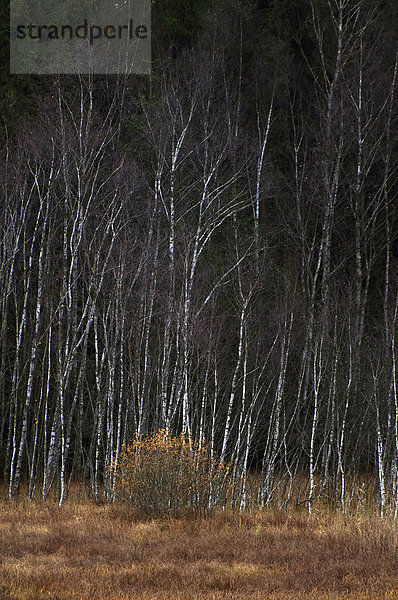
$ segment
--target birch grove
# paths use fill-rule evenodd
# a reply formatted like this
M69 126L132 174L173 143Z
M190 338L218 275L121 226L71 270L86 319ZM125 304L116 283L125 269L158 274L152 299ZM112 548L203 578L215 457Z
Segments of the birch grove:
M206 443L212 459L230 467L229 502L236 508L304 506L311 512L320 500L345 510L362 496L364 474L382 514L398 511L398 410L397 341L398 308L397 149L397 48L387 35L380 5L361 0L308 1L288 32L269 24L271 9L231 2L207 13L195 40L155 60L150 80L81 76L70 80L53 77L44 92L34 90L35 115L2 137L0 223L0 428L3 485L10 500L24 494L64 503L75 481L98 501L116 501L115 473L122 450L134 437L162 430ZM262 19L266 40L260 43L255 35Z

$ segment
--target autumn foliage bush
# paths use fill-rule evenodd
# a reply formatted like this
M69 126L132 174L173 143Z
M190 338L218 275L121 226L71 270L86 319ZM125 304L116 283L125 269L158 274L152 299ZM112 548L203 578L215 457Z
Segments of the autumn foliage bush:
M182 434L177 436L163 429L153 433L134 438L128 446L123 446L116 468L114 465L116 498L128 502L134 510L143 515L175 517L190 514L209 514L213 508L223 502L226 492L228 480L228 467L211 458L205 440L197 441Z

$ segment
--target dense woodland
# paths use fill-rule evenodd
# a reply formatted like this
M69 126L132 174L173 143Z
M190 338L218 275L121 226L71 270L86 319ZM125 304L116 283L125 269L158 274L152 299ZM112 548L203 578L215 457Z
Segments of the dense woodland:
M376 481L375 495L382 511L390 507L398 511L398 240L398 4L393 0L154 0L152 8L152 64L149 76L9 76L6 31L2 29L1 97L0 304L0 402L1 476L10 499L26 493L32 498L55 495L62 505L74 480L84 484L96 499L114 499L114 476L109 467L132 437L163 428L207 442L212 458L230 465L238 506L269 506L278 490L281 505L302 501L310 508L319 497L344 509L365 475ZM1 8L4 24L8 8L3 0Z

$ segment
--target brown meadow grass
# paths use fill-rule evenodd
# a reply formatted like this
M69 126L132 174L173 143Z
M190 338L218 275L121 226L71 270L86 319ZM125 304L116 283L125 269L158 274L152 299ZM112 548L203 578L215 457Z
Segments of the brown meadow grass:
M68 501L61 509L54 503L0 502L0 600L7 600L239 600L272 600L393 599L398 599L398 523L391 518L380 519L377 515L358 510L350 515L318 510L311 516L304 512L263 511L252 514L247 513L217 512L211 518L147 520L139 521L125 505L97 505L89 501Z

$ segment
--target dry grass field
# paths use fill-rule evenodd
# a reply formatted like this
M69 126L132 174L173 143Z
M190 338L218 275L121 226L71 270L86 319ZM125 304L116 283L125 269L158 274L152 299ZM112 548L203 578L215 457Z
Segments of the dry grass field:
M219 512L210 519L146 521L135 520L126 508L68 501L60 510L53 502L45 504L22 502L11 505L5 502L0 503L0 600L156 600L236 600L240 599L321 600L346 598L357 599L398 599L398 524L391 519L358 513L351 515L317 513L310 517L304 512L283 513L274 511L243 515Z

